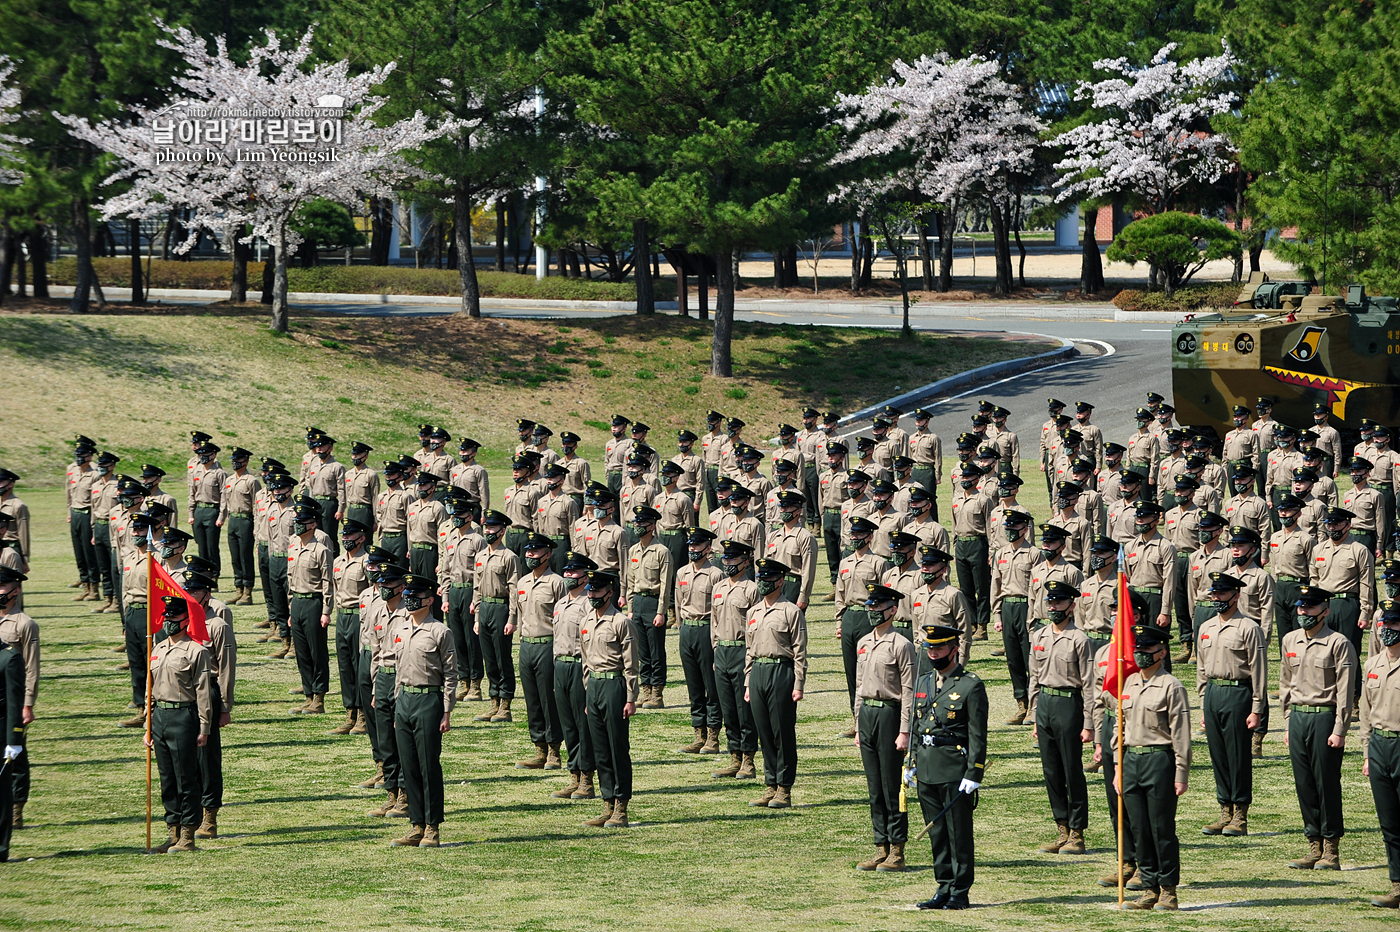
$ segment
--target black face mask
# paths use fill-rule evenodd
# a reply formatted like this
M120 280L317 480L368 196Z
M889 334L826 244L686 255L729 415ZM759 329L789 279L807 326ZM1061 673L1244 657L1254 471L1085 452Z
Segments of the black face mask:
M547 562L546 558L540 557L533 557L525 556L524 561L525 565L528 570L534 570Z
M409 611L415 611L430 603L431 599L430 595L416 591L412 593L405 591L401 604L401 607Z
M428 499L433 495L435 490L432 486L418 486L417 493L420 499Z
M1334 528L1327 528L1327 534L1329 539L1335 542L1339 542L1345 539L1350 529Z
M743 570L743 561L736 563L731 563L727 562L723 563L723 569L727 577L732 578L739 576Z
M1383 646L1390 647L1400 643L1400 629L1394 629L1386 627L1381 627L1378 632L1378 636Z
M1311 615L1300 612L1297 615L1299 626L1307 630L1311 630L1323 622L1324 614Z
M385 601L390 601L397 596L400 590L396 587L386 586L380 586L378 590L380 598Z
M1092 555L1090 558L1090 563L1091 569L1096 571L1105 567L1108 563L1110 558L1103 555Z
M590 605L596 610L605 608L609 602L609 597L605 595L603 596L589 596Z
M1250 552L1238 557L1232 556L1232 563L1236 566L1245 566L1249 564L1253 558L1254 555L1252 549Z
M688 549L686 554L691 562L696 562L702 560L706 554L704 550Z
M453 528L461 528L467 524L467 520L466 516L454 515L450 518Z
M939 658L934 658L930 657L930 662L934 669L940 672L948 668L953 662L953 655L950 654Z

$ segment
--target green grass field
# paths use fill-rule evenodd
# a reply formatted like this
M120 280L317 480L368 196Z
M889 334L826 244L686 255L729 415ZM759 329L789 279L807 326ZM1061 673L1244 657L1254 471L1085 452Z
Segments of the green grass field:
M567 776L513 769L530 748L522 711L512 725L473 724L477 703L463 703L444 745L447 814L443 849L392 849L404 822L365 817L382 793L355 787L372 768L366 738L327 736L340 717L292 718L287 688L297 682L294 662L268 660L253 640L261 606L235 609L240 661L234 724L223 733L227 790L220 837L192 856L144 855L145 757L138 733L115 727L129 698L129 680L110 648L121 641L117 615L89 615L91 604L69 602L74 571L59 493L18 487L34 514L36 551L26 608L41 624L45 660L39 704L29 740L34 772L32 797L0 883L0 927L20 929L349 929L692 930L1117 929L1158 928L1292 930L1378 929L1393 926L1395 915L1367 906L1368 897L1389 888L1380 833L1353 736L1344 768L1348 825L1341 873L1291 871L1284 865L1305 847L1287 758L1276 730L1256 768L1256 796L1248 839L1205 838L1198 829L1218 812L1204 743L1197 741L1190 790L1180 803L1184 911L1174 916L1116 913L1114 893L1093 883L1114 861L1100 776L1090 775L1089 855L1049 856L1034 850L1053 830L1031 729L999 724L1014 709L1005 667L977 643L972 668L987 680L993 709L987 777L976 819L979 864L971 911L955 915L918 913L911 905L934 892L927 842L910 846L911 872L901 875L860 874L851 868L870 848L870 822L858 753L837 734L845 722L845 690L830 604L817 602L810 613L811 670L798 724L800 760L792 810L748 808L756 784L709 778L717 759L676 753L691 735L672 633L667 710L640 712L631 725L637 780L629 830L607 831L581 827L602 805L549 798ZM1047 513L1043 484L1028 474L1026 502L1039 517ZM1193 689L1194 666L1178 671Z

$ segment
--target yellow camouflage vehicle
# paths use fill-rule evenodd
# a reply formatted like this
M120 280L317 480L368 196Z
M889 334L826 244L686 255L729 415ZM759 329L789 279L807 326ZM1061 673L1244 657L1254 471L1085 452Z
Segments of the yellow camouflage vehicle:
M1252 273L1232 311L1188 316L1172 330L1173 391L1178 424L1213 427L1221 437L1231 428L1232 406L1243 405L1252 409L1260 396L1274 399L1273 418L1301 428L1311 426L1314 405L1319 402L1330 405L1334 428L1354 434L1364 417L1394 425L1400 402L1400 309L1395 297L1369 297L1360 285L1348 286L1345 298L1312 294L1305 282L1271 282L1265 274Z

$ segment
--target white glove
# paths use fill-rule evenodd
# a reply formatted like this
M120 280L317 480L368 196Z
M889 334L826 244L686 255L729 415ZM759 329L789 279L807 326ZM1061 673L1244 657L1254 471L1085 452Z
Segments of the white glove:
M23 747L11 745L4 748L4 757L5 761L10 761L18 758L23 751Z
M965 778L960 782L959 789L960 793L970 794L979 789L980 783Z

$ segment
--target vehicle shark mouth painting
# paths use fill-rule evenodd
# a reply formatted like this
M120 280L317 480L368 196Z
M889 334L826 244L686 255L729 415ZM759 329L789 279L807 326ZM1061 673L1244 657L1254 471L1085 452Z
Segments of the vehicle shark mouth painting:
M1324 375L1317 375L1266 365L1263 370L1281 382L1328 392L1328 402L1334 415L1341 419L1345 419L1345 407L1348 394L1356 389L1387 387L1377 383L1357 382Z

